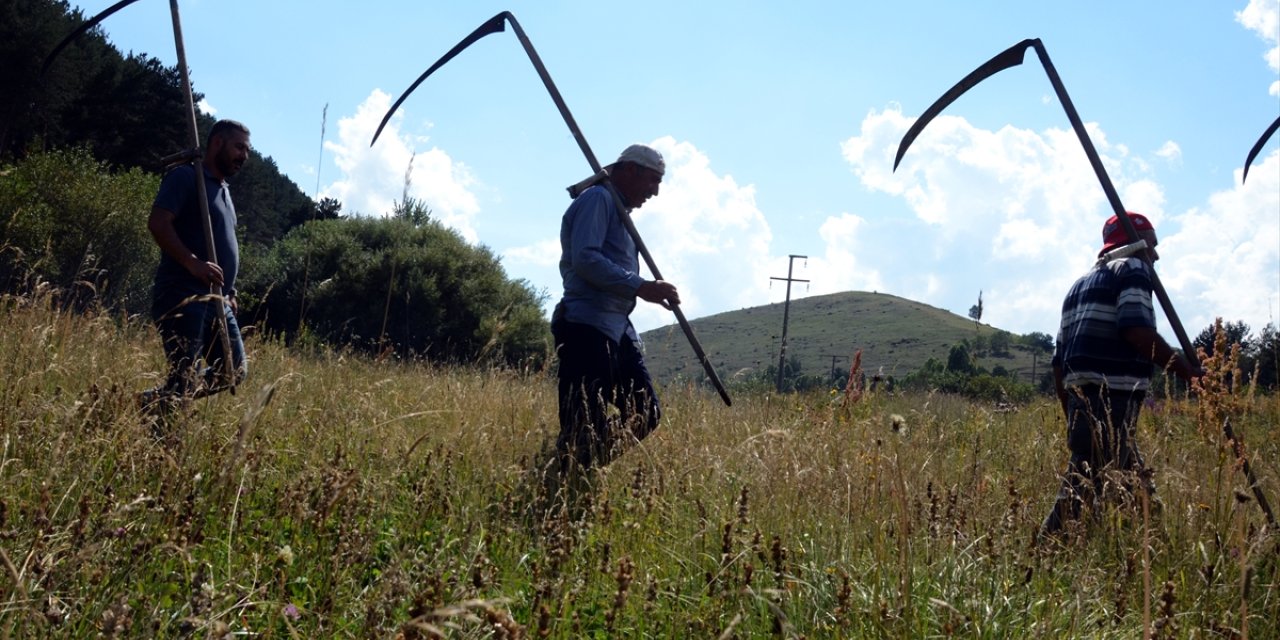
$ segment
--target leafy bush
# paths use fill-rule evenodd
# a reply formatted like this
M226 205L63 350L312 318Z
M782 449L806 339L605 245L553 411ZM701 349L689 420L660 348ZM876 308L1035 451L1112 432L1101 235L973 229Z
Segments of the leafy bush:
M511 364L542 360L549 348L550 334L540 306L545 297L531 290L526 282L508 280L497 258L487 248L468 245L458 233L433 220L352 218L314 221L298 227L260 256L245 256L242 286L245 316L291 339L307 334L329 343L350 345L380 353L392 350L401 356L423 356L436 361L464 361L491 359Z
M1024 403L1033 399L1037 391L1032 385L1020 381L1002 366L997 365L989 372L974 365L968 354L968 347L964 343L952 346L946 367L938 360L933 357L920 369L905 376L901 381L902 388L923 391L934 390L961 395L976 400Z
M64 293L63 303L81 307L93 302L132 313L144 312L150 306L150 280L159 254L147 231L146 221L159 178L134 169L113 174L106 163L95 160L85 148L36 153L0 172L0 288L7 292L19 291L35 282L47 282Z

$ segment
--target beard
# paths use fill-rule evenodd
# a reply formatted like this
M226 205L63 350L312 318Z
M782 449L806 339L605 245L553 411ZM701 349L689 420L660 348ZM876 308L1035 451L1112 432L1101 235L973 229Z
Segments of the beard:
M240 171L243 166L243 160L236 160L229 152L221 152L215 160L217 168L222 175L226 177L231 177Z

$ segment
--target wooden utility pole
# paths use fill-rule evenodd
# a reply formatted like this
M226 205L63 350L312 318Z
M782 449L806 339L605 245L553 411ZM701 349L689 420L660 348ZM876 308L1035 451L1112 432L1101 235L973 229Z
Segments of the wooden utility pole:
M832 354L828 354L824 357L829 357L832 359L831 372L831 380L834 382L837 378L837 373L836 364L837 360L848 359L844 356L836 355Z
M787 342L787 332L789 317L789 305L792 282L810 282L805 279L796 279L792 277L794 260L798 258L807 260L807 256L791 254L789 258L788 276L784 278L771 276L771 280L781 280L787 282L786 297L784 305L784 314L779 361L776 384L777 392L782 394L783 388L786 346Z

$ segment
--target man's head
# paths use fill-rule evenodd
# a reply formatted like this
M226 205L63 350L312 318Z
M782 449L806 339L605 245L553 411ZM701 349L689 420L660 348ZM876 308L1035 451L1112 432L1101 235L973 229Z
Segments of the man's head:
M1112 215L1105 223L1102 231L1103 245L1100 255L1118 247L1130 244L1131 240L1124 226L1116 215ZM1157 256L1154 250L1157 244L1157 236L1153 225L1145 216L1139 213L1127 212L1127 216L1137 231L1140 238L1146 241L1148 247L1154 260Z
M634 208L640 207L650 197L658 195L659 189L665 170L665 162L659 152L645 145L633 144L625 149L610 169L610 177L613 183L628 205Z
M244 124L234 120L218 120L211 129L206 142L205 163L218 178L225 179L238 173L248 159L250 148L250 132Z

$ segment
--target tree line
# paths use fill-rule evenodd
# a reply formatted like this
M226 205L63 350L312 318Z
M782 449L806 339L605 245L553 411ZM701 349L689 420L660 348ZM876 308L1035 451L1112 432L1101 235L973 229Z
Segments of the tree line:
M0 5L0 173L0 293L24 293L36 287L51 287L62 304L79 308L97 305L130 315L146 313L150 306L150 281L159 254L145 227L162 169L160 158L189 146L184 96L178 71L145 54L121 54L96 27L65 49L42 76L41 68L50 50L87 18L62 0L8 0ZM466 361L484 357L496 362L521 363L544 360L549 348L549 331L540 307L546 296L524 281L508 279L497 257L484 246L473 246L436 220L424 203L410 200L376 218L344 217L340 201L311 199L267 157L254 150L244 169L230 181L236 204L243 264L239 284L242 320L290 341L307 340L403 356ZM215 119L199 112L198 125L202 142Z
M1054 394L1054 385L1051 359L1055 345L1054 337L1042 331L1018 335L1001 329L950 345L946 358L931 357L918 369L899 377L890 376L874 382L877 388L887 390L935 390L998 403L1022 403L1039 394ZM1225 322L1218 321L1204 328L1192 342L1194 349L1208 357L1231 352L1237 363L1237 371L1228 377L1232 386L1253 385L1261 391L1273 392L1280 388L1280 333L1271 322L1254 334L1243 321ZM787 360L782 371L783 392L800 392L826 389L845 390L850 379L847 369L813 373L805 371L800 357L793 354ZM771 364L761 370L733 383L739 391L769 391L775 388L778 377L777 364ZM1039 364L1027 379L999 362L1003 359L1013 358L1013 349L1033 354ZM1162 372L1156 372L1152 384L1153 393L1163 394L1171 383ZM870 390L873 381L865 379L856 382Z

